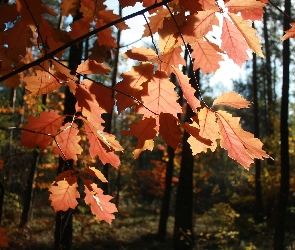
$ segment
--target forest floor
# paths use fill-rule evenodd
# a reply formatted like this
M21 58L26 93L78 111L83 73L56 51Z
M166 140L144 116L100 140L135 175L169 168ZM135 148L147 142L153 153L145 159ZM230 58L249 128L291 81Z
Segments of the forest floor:
M105 249L110 250L169 250L173 249L172 241L174 221L172 216L169 217L167 225L167 235L165 239L159 239L157 235L159 219L159 210L147 206L137 205L138 206L127 207L121 206L118 213L115 213L116 219L110 225L105 222L99 222L89 210L88 206L81 206L78 210L73 213L73 250L101 250ZM271 249L271 233L265 231L267 227L266 225L255 226L249 217L239 215L229 208L228 204L221 204L208 212L195 216L195 237L196 245L195 250L219 249L230 250L258 250ZM9 239L9 249L26 250L49 250L53 249L54 239L55 215L54 211L48 202L34 203L34 211L27 226L23 229L18 229L18 225L20 216L20 210L15 210L11 213L10 209L6 208L2 225L7 231Z

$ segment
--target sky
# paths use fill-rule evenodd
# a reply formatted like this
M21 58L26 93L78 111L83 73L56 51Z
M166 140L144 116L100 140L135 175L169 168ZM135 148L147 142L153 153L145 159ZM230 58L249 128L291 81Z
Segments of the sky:
M230 59L227 59L219 64L222 66L217 71L210 79L210 86L213 90L213 96L217 96L224 92L228 92L232 90L232 79L239 79L245 77L244 70L239 67ZM140 39L143 33L145 21L143 16L138 16L126 21L126 22L130 29L122 32L121 35L121 44L124 45L132 43ZM132 46L139 47L145 44L152 44L151 37L147 37L142 40L122 49L120 53L124 53L127 49L131 49ZM123 8L122 15L123 17L140 10L143 9L142 5L137 3L134 7L129 7ZM118 13L118 1L108 0L104 2L108 7L110 9L114 10L115 13ZM219 29L214 29L214 32L221 32L217 30Z

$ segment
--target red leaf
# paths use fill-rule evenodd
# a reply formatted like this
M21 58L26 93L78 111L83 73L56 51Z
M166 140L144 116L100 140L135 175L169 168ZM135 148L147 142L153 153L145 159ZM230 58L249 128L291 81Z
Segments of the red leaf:
M115 145L113 142L112 145L104 135L104 133L96 129L89 124L85 121L84 120L85 129L90 145L89 152L92 158L93 158L97 155L103 164L105 164L109 163L116 168L118 168L120 164L120 160L118 156L112 151L113 150L113 145L117 146L116 147L116 150L124 150L120 147L119 149L118 146L120 144Z
M57 186L53 185L51 187L49 190L51 193L49 199L50 201L51 199L51 206L53 206L54 210L57 211L66 211L70 208L75 209L75 208L78 204L77 200L76 199L80 197L80 195L77 189L78 185L77 182L71 185L65 180L62 180L57 182Z
M227 18L223 18L223 24L221 40L222 40L221 47L222 50L226 51L228 55L235 63L241 67L246 60L249 59L248 55L246 51L249 48L247 42L245 41L243 36L235 25L231 23L231 21Z
M79 153L80 155L83 150L79 144L78 143L81 139L81 137L77 135L79 131L76 123L66 123L65 125L61 127L61 131L56 137L56 142L58 143L59 147L56 144L54 151L54 153L58 154L65 160L67 160L72 159L76 161L77 160L77 156Z
M52 111L48 112L44 111L40 113L40 117L36 117L30 116L28 118L29 123L21 128L29 130L36 132L23 131L25 132L21 135L21 140L20 145L26 147L33 148L37 146L44 150L53 140L53 136L55 136L58 130L61 126L65 117L58 115L57 111Z
M111 224L112 220L116 217L112 213L117 212L117 208L116 207L113 203L109 202L113 197L108 195L104 195L102 189L98 188L96 184L92 183L91 186L93 190L94 191L89 191L89 190L85 184L85 195L86 193L85 199L85 203L90 205L92 213L96 215L97 219L101 220L105 220L107 223Z
M110 72L110 68L109 67L104 65L103 63L99 63L94 60L91 60L87 59L86 61L81 63L78 67L77 69L77 73L84 74L106 74Z
M157 132L155 128L156 126L156 120L153 118L143 118L145 119L139 121L137 124L133 124L130 126L130 130L126 131L126 130L121 131L121 134L125 136L132 135L137 137L138 138L138 142L136 148L138 149L143 147L145 143L146 140L148 140L152 139L156 136Z
M282 37L281 41L283 41L290 38L294 38L295 36L295 23L291 23L292 28L289 28L291 29L285 31L285 35Z
M234 91L232 91L228 93L222 93L222 95L221 95L214 100L213 105L224 105L236 108L238 109L243 108L248 108L248 107L250 104L250 102L245 99L239 94L238 94Z
M244 131L239 123L240 117L233 117L228 113L224 111L219 111L215 114L217 115L221 138L220 143L221 147L227 150L230 157L238 162L247 169L249 169L251 163L254 163L253 158L263 159L263 157L268 158L269 157L262 148L263 145L261 141L253 136L251 133Z
M165 72L161 71L156 71L152 79L147 83L148 95L142 96L142 100L145 105L146 106L155 113L160 114L161 112L166 113L170 113L177 118L177 114L182 112L182 109L177 100L179 98L178 94L174 91L175 85L171 82L170 82L168 77ZM144 114L144 117L149 117L154 115L154 114L141 105L139 105L137 111L140 114Z
M171 114L169 113L161 113L159 117L159 121L160 125L159 132L166 143L174 149L178 148L177 147L181 142L182 141L181 136L182 136L182 132L179 126L179 122L178 119Z
M196 114L198 112L196 108L201 107L200 102L195 96L195 94L196 90L193 88L189 82L189 78L185 75L177 68L173 66L171 66L173 70L173 72L176 76L181 88L183 92L183 94L186 99L188 103Z

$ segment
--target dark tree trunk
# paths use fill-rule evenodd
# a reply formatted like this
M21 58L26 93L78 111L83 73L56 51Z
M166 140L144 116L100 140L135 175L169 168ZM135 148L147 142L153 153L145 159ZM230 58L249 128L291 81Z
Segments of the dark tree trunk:
M263 222L264 213L263 212L262 190L261 181L261 160L256 158L255 163L255 205L254 218L256 223L260 223ZM253 53L253 72L252 79L253 83L254 107L254 136L257 138L261 137L260 136L259 123L259 116L258 95L258 91L257 70L257 57L255 53Z
M56 213L55 242L55 249L58 250L62 249L71 250L72 248L72 210L70 209L66 211L60 211ZM81 63L83 43L80 43L75 45L70 48L69 61L69 68L75 72L78 66ZM75 114L75 107L76 99L74 95L70 91L68 87L66 89L64 105L64 114L72 115ZM58 174L68 169L73 169L73 161L71 160L65 162L60 156L59 161L59 165L57 170L57 174ZM79 12L74 18L74 20L77 20L83 16ZM65 122L71 121L71 117L69 117L69 120L65 119Z
M165 186L164 195L162 201L160 216L158 231L158 236L163 239L166 235L167 231L167 223L169 215L170 202L172 186L172 181L174 166L174 150L172 147L168 146L168 155L169 159L166 166L166 173Z
M33 196L33 189L34 177L36 169L38 164L39 156L39 152L36 150L34 150L33 153L33 160L32 165L30 168L29 173L27 179L26 188L24 196L24 202L23 207L19 228L21 228L25 227L28 222L29 218L30 211L31 211Z
M290 173L289 152L289 144L288 140L289 134L288 130L289 94L289 80L290 48L290 42L288 38L287 40L283 42L283 81L282 88L281 111L281 122L280 126L281 140L281 173L280 188L278 205L275 224L274 243L274 250L280 250L285 249L284 242L285 234L286 214L288 202L289 190L289 177ZM291 4L290 0L285 0L285 13L289 16L291 16ZM284 15L284 30L288 30L290 27L288 18Z

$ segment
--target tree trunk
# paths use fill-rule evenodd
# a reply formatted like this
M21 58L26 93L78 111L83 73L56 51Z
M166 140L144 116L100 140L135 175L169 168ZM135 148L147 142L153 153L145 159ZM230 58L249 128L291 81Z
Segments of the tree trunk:
M160 216L158 231L158 236L161 238L165 238L167 231L167 223L169 215L170 202L172 186L172 181L174 166L174 150L172 147L168 146L168 155L169 159L166 166L166 171L165 186L164 195L162 201Z
M280 126L281 140L281 175L280 186L279 199L277 211L275 224L274 243L274 250L280 250L285 249L284 243L285 233L285 228L287 205L288 205L289 187L290 164L289 161L289 144L288 140L289 134L288 129L289 95L289 80L290 48L290 42L288 38L287 40L283 42L283 81L282 88L281 111L281 122ZM291 16L291 4L290 0L285 0L285 13L289 16ZM290 27L288 18L284 15L284 30L288 30Z
M263 222L264 213L263 212L262 190L261 183L261 160L256 158L255 163L255 204L254 219L256 223L260 223ZM255 53L253 53L253 72L252 79L253 83L254 109L254 136L257 138L261 137L260 136L259 123L259 117L258 96L258 91L257 70L257 57Z
M72 210L70 209L66 211L60 211L56 213L55 242L55 249L58 250L63 249L72 250ZM75 45L70 48L69 61L69 68L75 72L78 66L81 62L83 45L84 44L80 43ZM70 91L68 87L66 89L64 105L64 114L73 115L75 114L75 107L76 99L74 95ZM65 162L60 156L59 161L59 165L57 170L57 174L58 174L69 168L73 170L73 161L71 160ZM74 20L77 20L83 16L79 12L74 18ZM72 120L70 116L68 121L66 117L65 123Z

